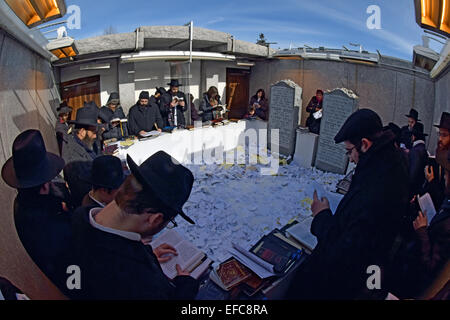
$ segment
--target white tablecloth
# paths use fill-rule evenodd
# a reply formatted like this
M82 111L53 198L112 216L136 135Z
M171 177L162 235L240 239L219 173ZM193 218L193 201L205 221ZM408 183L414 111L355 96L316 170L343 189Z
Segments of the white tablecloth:
M142 141L138 141L133 145L127 148L120 148L119 158L125 161L127 153L139 165L143 163L148 157L161 150L166 152L178 161L182 163L187 163L192 162L195 158L194 154L201 156L206 150L212 150L218 148L217 150L229 151L237 148L239 144L239 140L245 133L247 125L247 121L242 121L238 123L231 123L224 126L204 128L197 128L191 131L187 130L178 130L171 133L163 133L157 137Z

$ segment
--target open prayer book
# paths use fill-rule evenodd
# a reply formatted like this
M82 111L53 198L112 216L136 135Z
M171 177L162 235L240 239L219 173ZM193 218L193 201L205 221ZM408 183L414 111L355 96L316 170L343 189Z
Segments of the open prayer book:
M434 217L436 214L436 210L433 203L432 199L429 193L425 193L422 197L418 197L418 202L421 210L424 214L426 211L428 226Z
M156 130L152 130L154 131L147 132L143 134L140 135L143 137L151 137L158 136L162 133Z
M205 253L198 249L191 243L185 239L173 229L169 229L149 244L152 246L153 250L163 244L168 244L175 248L178 254L177 256L173 256L170 260L164 263L161 263L162 270L169 279L173 279L177 276L176 265L178 264L184 270L188 271L194 279L198 279L208 268L212 261L206 257Z
M335 213L340 202L344 196L344 195L338 193L326 191L324 187L320 184L314 181L315 182L312 182L313 191L316 190L319 198L320 199L323 197L327 198L329 202L330 206L330 208L333 214ZM311 197L313 196L311 193Z
M308 251L312 252L317 244L317 239L310 231L313 219L313 217L309 217L304 220L294 225L286 230L287 235L300 243L302 247Z

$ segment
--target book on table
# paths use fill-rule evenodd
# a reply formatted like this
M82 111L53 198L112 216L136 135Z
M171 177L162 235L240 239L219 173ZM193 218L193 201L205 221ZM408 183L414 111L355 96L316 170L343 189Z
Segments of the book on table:
M317 238L310 232L311 228L313 217L309 217L301 222L295 224L286 230L287 235L293 239L299 242L300 245L305 249L310 252L314 250L314 249L317 244Z
M158 136L162 133L156 130L153 130L153 131L142 133L144 134L139 134L143 137L153 137Z
M275 273L279 274L283 274L287 273L295 262L298 261L302 252L302 249L284 236L280 230L276 229L259 240L249 251L272 265Z
M168 244L175 248L178 254L173 256L169 261L160 264L163 271L169 279L173 279L177 276L176 265L180 265L181 269L190 273L193 278L198 279L209 267L212 262L212 260L207 257L205 253L200 250L174 230L173 229L169 229L149 244L155 249L163 244Z
M224 290L228 291L235 287L244 281L252 276L252 272L246 267L239 262L234 258L229 258L218 266L218 267L212 270L210 274L210 279L220 287Z

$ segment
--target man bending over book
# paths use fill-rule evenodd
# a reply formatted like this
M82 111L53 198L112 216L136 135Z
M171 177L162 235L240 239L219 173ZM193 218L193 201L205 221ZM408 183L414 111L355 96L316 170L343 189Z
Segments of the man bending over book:
M178 214L190 223L195 224L181 209L189 197L194 179L192 173L173 159L165 152L160 151L149 158L139 166L128 155L127 160L132 174L128 176L119 189L114 201L105 207L92 209L80 208L75 215L73 224L74 236L74 250L77 263L81 270L81 290L74 290L74 298L89 299L194 299L199 287L198 282L177 265L177 275L171 282L164 274L158 261L163 261L167 253L176 253L164 244L152 251L152 247L144 244L142 239L147 239L163 230Z
M317 237L318 242L311 255L299 268L287 293L285 299L384 299L387 294L386 290L387 284L381 280L381 288L369 288L367 284L371 282L369 277L374 273L370 267L377 266L383 271L396 236L399 232L401 220L408 203L408 172L399 150L394 147L394 135L389 131L382 132L382 123L380 117L370 109L361 109L351 115L346 121L335 138L336 143L344 142L350 160L357 164L349 190L341 201L333 216L327 198L318 199L316 191L311 208L314 217L311 227L311 233Z

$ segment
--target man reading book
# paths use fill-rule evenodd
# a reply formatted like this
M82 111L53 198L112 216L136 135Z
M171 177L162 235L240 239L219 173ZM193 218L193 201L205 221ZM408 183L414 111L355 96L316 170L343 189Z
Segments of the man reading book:
M81 289L74 292L75 298L90 299L193 299L198 291L199 283L177 265L177 275L172 282L165 276L158 261L168 253L175 253L173 249L163 245L153 251L152 247L144 244L143 240L160 232L170 223L175 224L173 220L178 214L190 223L194 223L181 209L189 197L194 179L192 173L173 159L165 152L160 151L149 158L139 166L128 155L127 160L131 173L120 187L114 200L104 208L87 209L81 207L75 214L73 225L75 258L81 270Z
M383 270L393 246L394 240L400 230L401 218L407 206L408 200L408 172L399 150L394 147L394 135L389 131L382 132L382 123L380 117L370 109L361 109L352 114L344 124L335 138L336 143L344 142L350 160L357 164L349 190L341 201L333 216L327 198L319 199L316 192L311 208L314 218L311 228L311 233L317 237L318 243L311 255L299 268L286 296L287 299L384 299L387 294L386 283L382 282L380 290L370 290L367 285L370 275L367 271L372 266L377 266Z

